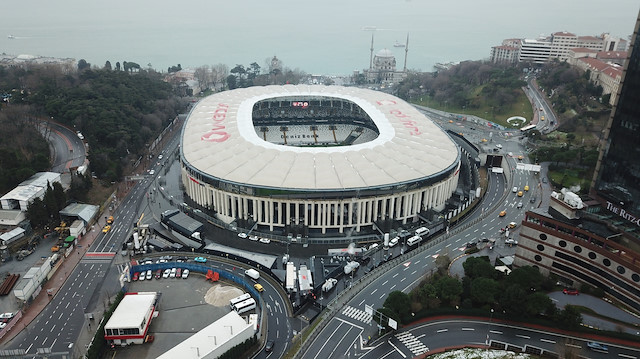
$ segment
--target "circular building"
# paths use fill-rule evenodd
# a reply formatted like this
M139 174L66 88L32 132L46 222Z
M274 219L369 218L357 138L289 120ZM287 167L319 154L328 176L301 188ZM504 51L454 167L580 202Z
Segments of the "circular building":
M302 228L308 236L372 231L374 222L381 219L393 219L404 223L417 221L419 212L426 210L442 210L457 186L460 163L460 150L440 128L409 104L389 94L352 87L326 86L286 85L281 86L253 87L218 93L202 99L191 111L184 125L181 140L182 179L186 193L194 202L215 212L219 218L229 223L235 221L249 225L257 224L257 230L285 234L297 232Z

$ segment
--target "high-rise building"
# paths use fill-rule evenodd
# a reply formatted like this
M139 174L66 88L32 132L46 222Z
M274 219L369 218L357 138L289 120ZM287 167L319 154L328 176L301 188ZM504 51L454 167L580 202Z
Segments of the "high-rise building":
M555 274L567 285L579 286L585 284L600 288L611 298L636 310L640 310L640 230L640 139L640 102L637 97L640 92L640 45L638 37L640 18L639 14L631 45L614 106L604 134L599 157L591 186L590 199L584 203L576 194L563 190L561 194L553 192L549 208L538 208L526 212L519 235L519 243L514 261L515 266L535 265L543 274Z

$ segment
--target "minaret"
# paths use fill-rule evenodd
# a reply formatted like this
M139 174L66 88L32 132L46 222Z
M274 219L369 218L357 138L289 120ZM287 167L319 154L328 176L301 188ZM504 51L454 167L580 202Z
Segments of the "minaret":
M409 34L407 34L405 49L405 53L404 64L403 72L407 73L407 58L409 46L408 47L409 38Z
M371 45L370 50L370 67L369 69L371 72L372 68L373 54L374 48L373 43L374 45L374 34L372 33Z

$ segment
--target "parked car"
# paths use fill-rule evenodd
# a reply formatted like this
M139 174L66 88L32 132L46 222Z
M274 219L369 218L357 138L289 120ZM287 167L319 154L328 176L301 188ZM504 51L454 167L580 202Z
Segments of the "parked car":
M158 269L155 274L155 279L160 279L162 276L162 270L160 269Z
M171 278L175 278L176 276L177 268L173 267L175 268L171 268L169 277Z
M200 263L206 263L207 261L207 259L203 257L195 257L194 260L195 262Z
M178 278L181 278L182 273L182 269L181 268L177 268L176 272L176 276L174 277Z
M139 281L142 281L146 279L146 274L143 270L141 273L140 271L140 274L138 278Z
M16 314L11 312L8 312L0 314L0 319L9 319L14 317L15 315Z
M246 239L248 237L246 233L242 232L240 233L238 233L238 237L244 239Z
M0 329L2 329L7 326L7 323L3 322L0 322Z
M564 288L563 290L563 294L570 295L579 295L579 291L576 289L568 288Z
M389 242L389 247L393 247L398 244L399 240L399 237L396 237L392 238Z
M251 235L253 236L249 236L249 239L252 241L258 241L259 239L259 237L255 235Z
M162 277L166 279L166 278L170 278L169 277L171 271L172 270L168 268L163 272L163 276Z
M505 244L510 245L508 246L513 246L518 244L519 243L515 240L511 239L507 239L506 241L505 239Z
M272 241L271 240L267 238L262 238L262 236L259 240L259 242L264 244L268 244Z
M139 278L139 272L135 272L133 275L132 279L133 281L137 281Z
M182 273L182 278L184 279L188 278L189 274L189 270L188 269L184 269Z
M148 280L151 280L153 275L151 270L147 270L146 274L146 278L144 279Z

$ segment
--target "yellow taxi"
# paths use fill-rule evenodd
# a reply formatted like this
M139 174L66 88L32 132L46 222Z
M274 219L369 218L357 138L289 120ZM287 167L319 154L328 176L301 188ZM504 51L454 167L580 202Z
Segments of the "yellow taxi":
M510 222L508 226L511 230L512 229L516 227L517 226L516 222Z
M506 214L506 210L504 210L499 213L499 217L504 217Z
M529 186L527 185L525 185L524 188L525 191L529 191Z
M523 195L523 191L519 191L517 194L518 197L522 197Z
M105 225L107 226L103 227L102 232L104 233L108 233L110 231L111 227L110 225Z
M483 142L483 143L488 141L486 140L488 139L483 138L482 140L481 138L481 142Z
M518 160L522 160L525 158L521 155L519 155L518 158Z
M255 289L259 292L264 292L264 289L262 285L258 283L257 283L255 284L254 285L254 289Z
M451 123L455 122L452 120L447 121L450 123Z

